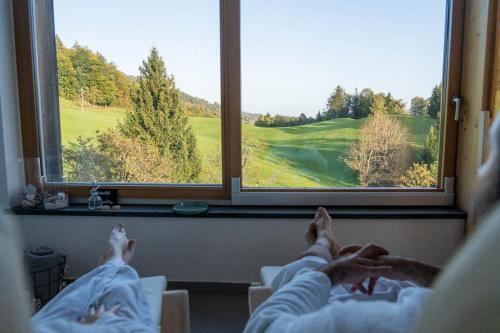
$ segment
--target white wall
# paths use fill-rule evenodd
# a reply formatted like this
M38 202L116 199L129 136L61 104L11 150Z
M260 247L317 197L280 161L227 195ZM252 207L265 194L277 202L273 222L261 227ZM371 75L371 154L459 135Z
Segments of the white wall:
M210 281L243 282L258 281L259 266L268 265L282 265L298 257L306 246L302 235L308 220L250 219L229 219L149 218L69 217L59 216L20 216L20 227L23 232L27 246L47 245L67 254L70 275L77 276L91 269L106 245L106 239L113 224L120 222L126 225L128 236L138 240L138 246L134 265L142 275L164 274L169 280L184 281ZM443 264L455 250L463 235L463 220L341 220L336 222L335 232L342 244L375 242L383 245L397 254L417 257L438 264Z
M11 1L7 0L0 0L0 212L6 207L13 204L20 193L24 179L24 175L21 160L21 146L17 83L12 15Z

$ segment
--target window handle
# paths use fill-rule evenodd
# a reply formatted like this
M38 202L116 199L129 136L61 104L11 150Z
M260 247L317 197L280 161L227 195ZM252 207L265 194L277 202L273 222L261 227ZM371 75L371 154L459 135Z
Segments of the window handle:
M452 105L456 107L455 108L454 120L458 122L460 118L460 112L461 98L458 96L453 96L452 99Z

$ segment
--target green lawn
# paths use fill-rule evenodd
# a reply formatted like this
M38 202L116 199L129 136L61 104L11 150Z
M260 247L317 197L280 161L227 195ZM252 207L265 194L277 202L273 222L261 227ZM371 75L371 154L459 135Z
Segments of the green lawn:
M67 145L70 142L75 142L78 136L89 137L95 136L97 130L103 130L115 128L118 122L124 120L126 111L123 108L84 107L82 111L79 105L64 99L60 99L60 111L62 138L63 145Z
M266 143L266 147L256 160L254 165L259 172L257 176L253 172L251 178L243 180L247 186L283 186L306 187L349 187L358 185L356 173L349 169L343 161L348 148L357 138L364 120L355 120L346 118L301 126L281 128L261 128L249 125L244 126L243 131L250 137L259 139ZM397 116L404 126L408 128L410 135L410 144L412 148L412 158L417 159L423 148L423 143L430 127L436 121L429 118L425 118L406 116Z
M357 175L344 164L343 159L348 148L358 137L363 120L340 119L301 126L282 128L261 128L246 124L242 128L244 138L249 138L253 145L258 144L261 148L250 154L245 172L244 184L250 186L332 187L357 186ZM85 107L83 113L76 104L62 100L61 105L62 140L64 144L75 140L77 136L94 136L97 130L103 130L116 127L116 124L124 119L126 111L122 109ZM198 140L198 147L204 161L202 179L210 174L213 180L214 169L214 160L220 159L220 120L215 118L202 118L192 117L190 121ZM414 158L417 159L423 147L423 143L430 127L436 121L429 118L405 116L397 116L403 125L408 128Z

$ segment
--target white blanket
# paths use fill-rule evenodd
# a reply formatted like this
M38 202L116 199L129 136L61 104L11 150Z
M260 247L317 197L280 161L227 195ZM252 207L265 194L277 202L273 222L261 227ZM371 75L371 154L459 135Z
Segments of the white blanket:
M80 333L95 332L99 333L130 332L146 333L158 331L151 317L150 309L144 294L138 275L133 268L117 260L98 267L74 282L67 287L39 311L31 320L35 333L48 333L63 332ZM86 316L91 306L104 305L107 310L116 304L120 304L120 308L115 315L106 314L92 325L82 324L78 321Z
M311 332L323 333L348 332L410 332L419 314L423 304L432 291L407 282L398 282L380 278L373 296L367 296L358 292L350 293L349 286L340 285L332 288L330 281L326 275L314 270L326 262L322 259L315 257L306 257L287 265L273 281L272 285L275 293L254 312L245 329L246 333L263 332L272 333Z

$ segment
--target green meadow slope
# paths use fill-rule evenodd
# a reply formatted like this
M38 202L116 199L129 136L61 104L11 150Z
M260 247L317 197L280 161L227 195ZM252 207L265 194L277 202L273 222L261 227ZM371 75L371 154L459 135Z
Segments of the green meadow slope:
M252 147L258 146L248 157L247 167L244 172L244 184L248 186L339 187L350 187L358 185L356 174L344 164L343 159L348 148L357 138L364 120L339 119L301 126L281 128L262 128L247 124L243 124L243 136L250 139ZM61 99L62 140L65 145L81 136L94 136L97 131L115 127L119 121L123 121L126 111L118 108L85 107L82 112L77 104ZM190 121L197 136L199 149L204 163L202 178L214 170L209 170L209 163L220 156L220 120L216 118L207 118L191 117ZM425 117L396 116L409 131L413 157L417 159L423 147L423 143L430 127L434 124L435 120Z

